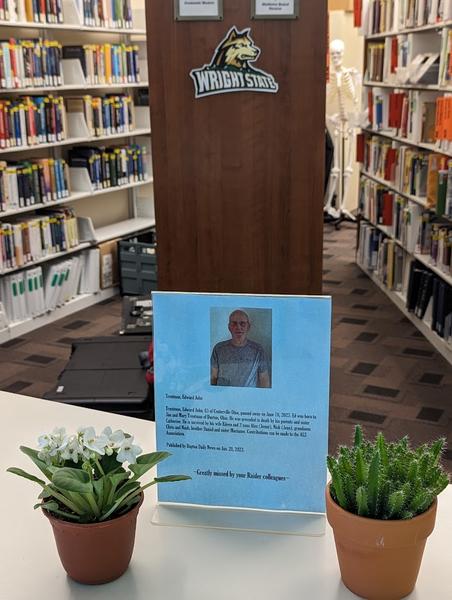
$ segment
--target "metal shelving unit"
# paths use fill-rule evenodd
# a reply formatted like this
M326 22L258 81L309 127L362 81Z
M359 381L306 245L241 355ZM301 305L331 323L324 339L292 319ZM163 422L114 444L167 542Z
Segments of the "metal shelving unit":
M120 186L97 190L92 189L87 171L83 173L70 173L71 189L69 196L53 202L0 212L0 220L32 212L36 209L92 200L93 203L108 203L112 195L125 194L124 201L130 217L117 220L110 224L93 227L93 237L66 251L48 255L32 263L3 271L0 276L68 256L80 251L96 247L101 243L139 233L156 225L151 207L153 182L150 152L147 161L147 179ZM71 32L83 35L88 34L108 35L114 40L116 35L121 43L145 36L147 30L134 26L144 22L144 10L135 12L132 28L96 27L84 25L75 0L63 0L64 23L41 23L17 21L0 21L0 28L7 28L3 38L11 37L12 30L18 30L17 37L25 37L31 31L44 38L51 35L54 40L58 32ZM53 157L58 157L61 149L78 144L94 144L114 140L129 139L132 144L140 137L150 149L150 123L149 108L136 106L136 126L134 130L96 137L87 134L87 127L80 114L74 117L68 113L68 137L64 140L28 146L0 148L2 159L33 156L35 151L50 150ZM145 61L138 61L144 81L137 83L88 84L79 65L63 60L63 85L6 89L0 89L0 97L18 94L36 94L79 92L99 90L106 92L147 88L147 67ZM117 293L117 288L110 288L91 294L80 294L62 306L35 318L9 324L8 328L0 330L0 344L111 297ZM139 190L146 190L149 185L150 193L137 197ZM90 218L85 213L83 219Z
M358 262L358 265L385 294L389 297L400 310L423 334L448 362L452 364L452 345L446 342L431 329L431 324L418 318L406 309L406 299L403 293L389 289L372 270L369 270ZM422 36L423 44L428 44L431 38L428 34L436 31L442 36L446 36L452 27L452 19L443 22L379 33L375 33L365 36L366 42L379 41L384 42L386 38L402 35ZM374 223L365 217L360 217L375 228L383 232L385 236L394 241L398 246L402 248L405 256L417 261L425 266L450 285L452 285L452 276L433 264L428 256L409 251L393 234L393 228ZM400 144L413 147L423 151L439 153L452 158L452 150L442 148L440 143L436 144L418 143L408 139L398 136L394 130L377 130L367 127L362 131L369 136L379 136ZM452 93L451 86L440 85L441 78L439 73L437 84L404 84L393 81L364 81L365 86L371 88L385 88L397 90L418 90L435 91L441 93ZM412 203L427 208L427 199L402 192L392 183L362 169L360 177L370 180Z

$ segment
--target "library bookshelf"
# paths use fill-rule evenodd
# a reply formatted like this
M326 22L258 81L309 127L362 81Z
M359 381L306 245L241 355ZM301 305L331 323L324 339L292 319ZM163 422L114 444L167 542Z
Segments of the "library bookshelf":
M115 46L135 50L137 61L118 59L117 63L112 50L112 70L117 67L123 76L92 79L81 59L60 57L58 82L48 79L40 85L20 85L12 79L5 85L0 71L0 103L9 102L15 106L24 98L56 96L66 105L69 98L95 97L102 100L125 95L130 96L133 107L133 118L116 121L97 129L86 113L65 111L65 135L46 139L39 136L24 135L10 143L0 139L0 168L20 167L45 161L64 165L51 181L57 185L58 194L53 190L52 196L25 201L18 197L27 195L22 181L22 189L8 182L7 194L17 193L17 201L8 204L0 199L0 240L12 230L4 231L14 223L26 229L26 224L45 211L67 211L76 222L78 236L73 245L47 247L36 256L26 255L21 246L19 256L6 261L4 245L0 247L4 259L0 261L0 344L111 297L119 291L115 286L106 287L100 283L100 248L102 244L140 234L154 227L153 188L150 113L145 99L148 86L145 40L146 30L136 25L144 23L144 0L131 0L121 3L123 14L114 13L118 4L108 0L90 4L99 8L100 16L84 12L85 3L81 0L58 0L45 6L58 7L59 14L29 14L29 7L46 5L25 0L5 0L6 14L0 7L0 38L18 43L22 40L44 40L64 46ZM68 274L75 257L84 266L77 269L93 269L85 278L95 277L82 287L74 281L74 288L65 291L52 306L37 307L24 301L25 311L9 315L5 305L12 300L14 277L25 284L29 273L41 267L41 290L44 296L46 274L57 272ZM122 148L122 157L127 156L127 164L110 162L108 168L110 180L98 180L99 172L83 166L70 164L69 154L87 147L96 151L96 158L104 169L103 159L107 150L114 154ZM113 178L112 164L122 164L121 178L119 167ZM101 119L105 119L105 109L102 103Z
M361 163L359 200L360 214L358 239L357 264L434 346L448 362L452 363L452 123L443 108L452 108L452 3L433 0L371 0L363 3L361 30L365 37L363 96L369 121L360 134L357 152Z

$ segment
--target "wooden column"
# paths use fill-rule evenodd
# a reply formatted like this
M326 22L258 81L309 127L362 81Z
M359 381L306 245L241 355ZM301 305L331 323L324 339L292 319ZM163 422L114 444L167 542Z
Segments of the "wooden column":
M296 20L250 20L251 0L224 0L224 21L174 21L173 0L146 0L155 203L158 245L159 290L244 293L317 294L321 292L322 266L325 111L326 30L327 15L326 0L300 0L300 17ZM279 85L279 93L236 92L196 99L190 71L209 63L217 46L233 25L240 31L251 27L250 35L262 52L253 66L273 75Z

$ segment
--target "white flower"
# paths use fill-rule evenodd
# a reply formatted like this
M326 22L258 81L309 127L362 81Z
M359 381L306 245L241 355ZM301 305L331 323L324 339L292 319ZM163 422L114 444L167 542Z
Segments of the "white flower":
M133 465L136 461L136 457L143 451L139 446L133 444L133 436L125 438L121 443L119 447L119 451L117 457L118 462L122 463L127 462Z
M100 455L105 455L105 447L108 442L108 438L104 435L96 436L95 431L93 427L87 427L83 432L81 440L85 448L91 451Z
M51 436L48 434L44 434L40 436L39 435L38 442L39 447L44 448L48 447L51 443Z
M105 451L108 456L112 455L114 450L118 449L123 441L125 440L125 433L121 430L117 430L113 433L111 427L106 427L102 433L107 436L108 440Z
M73 462L77 464L79 460L83 455L83 448L80 443L77 436L71 436L68 440L65 446L61 452L61 458L64 460L68 460Z
M66 429L62 428L55 428L51 434L44 434L38 437L38 444L41 450L38 456L41 460L45 460L48 464L52 457L57 457L59 452L67 443Z
M66 430L63 426L63 428L54 428L53 432L52 433L52 438L53 438L57 441L63 441L66 437Z

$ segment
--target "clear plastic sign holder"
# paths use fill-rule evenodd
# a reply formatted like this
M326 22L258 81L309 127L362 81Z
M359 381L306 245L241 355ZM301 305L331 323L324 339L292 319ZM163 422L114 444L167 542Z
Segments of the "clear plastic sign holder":
M156 508L151 519L152 524L159 526L170 526L244 531L273 534L315 537L320 537L325 534L326 524L326 517L324 513L305 513L289 511L277 511L243 508L215 507L169 503L159 503Z
M326 529L324 492L327 481L326 456L328 448L329 362L330 353L331 301L330 297L215 294L195 294L171 292L153 292L154 347L157 449L171 452L171 465L161 464L157 470L159 478L177 472L191 476L191 481L159 486L156 509L151 520L154 525L221 529L316 537L324 535ZM234 345L251 353L257 348L262 359L254 380L252 371L244 382L230 366L243 361L243 370L251 369L245 353L238 355L230 350Z

